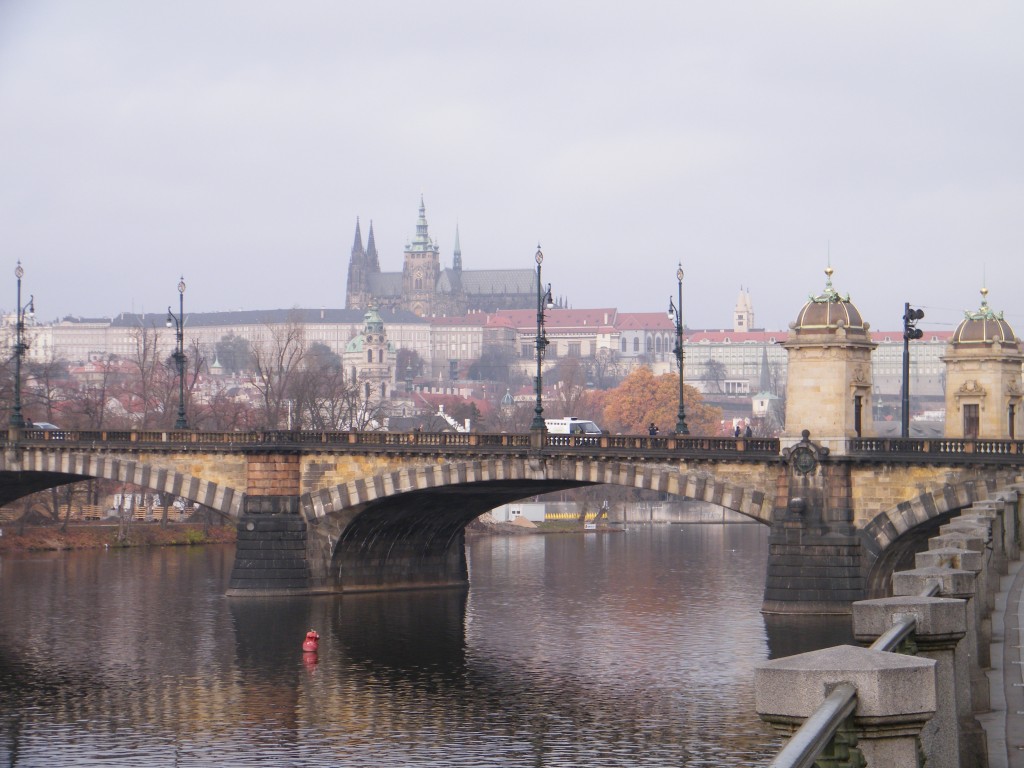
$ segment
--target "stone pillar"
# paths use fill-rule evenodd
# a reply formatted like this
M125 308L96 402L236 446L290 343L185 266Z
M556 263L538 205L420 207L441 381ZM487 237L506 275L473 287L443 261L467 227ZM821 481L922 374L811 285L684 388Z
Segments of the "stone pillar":
M967 632L957 647L957 662L967 673L971 682L970 691L971 712L987 712L990 707L989 681L978 663L978 632L975 608L977 583L976 575L969 571L946 568L927 567L893 573L893 596L905 596L918 597L936 583L939 587L939 596L965 600L967 604Z
M311 577L307 552L307 525L300 515L299 502L301 478L299 453L254 453L247 456L247 491L243 503L243 513L238 524L236 555L227 593L231 596L306 593L311 590Z
M228 596L251 596L296 593L309 593L311 584L310 573L306 552L307 542L306 522L297 516L273 514L245 514L239 523L238 528L235 560L227 592Z
M988 545L991 540L989 533L991 528L987 521L972 521L958 518L940 528L941 534L929 540L929 549L959 549L970 550L981 554L980 565L967 569L975 573L977 578L975 589L976 598L972 603L975 614L975 625L978 638L978 652L977 659L979 667L983 669L990 667L991 614L994 609L999 580L998 574L990 574L991 552Z
M849 614L851 603L864 597L861 538L853 523L850 465L844 460L831 459L829 451L809 439L809 433L805 430L801 441L783 452L788 471L775 504L786 501L786 506L775 508L769 539L769 555L762 612L770 614Z
M925 726L921 733L922 744L929 768L979 768L985 764L975 755L966 754L966 742L960 738L961 714L970 721L967 730L976 731L980 727L971 714L968 694L970 682L966 669L962 670L963 679L958 679L955 650L958 643L965 635L967 627L966 604L964 600L929 597L897 597L856 602L853 607L853 633L859 642L870 644L900 621L909 616L915 619L915 629L909 640L917 656L936 660L936 714Z
M916 568L948 568L967 571L975 574L978 592L985 589L984 553L972 550L953 547L947 547L916 553L915 558ZM983 669L987 669L991 666L990 647L992 639L991 632L991 615L984 607L982 600L974 600L975 609L982 608L982 614L976 613L975 619L978 630L978 666Z
M839 684L852 684L856 690L856 707L847 725L853 729L854 742L850 750L860 752L866 768L919 768L920 731L936 710L936 661L850 646L838 646L763 663L755 671L755 704L760 716L782 732L792 732L818 709L829 693Z

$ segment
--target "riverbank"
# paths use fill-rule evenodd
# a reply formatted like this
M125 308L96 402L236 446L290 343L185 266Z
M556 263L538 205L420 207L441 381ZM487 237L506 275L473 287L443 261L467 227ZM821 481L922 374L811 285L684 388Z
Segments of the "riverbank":
M169 523L165 528L156 523L135 523L130 526L125 541L117 542L118 525L103 523L83 523L71 525L63 532L59 525L25 526L22 531L16 523L0 527L0 554L20 552L73 550L112 547L184 546L220 543L233 543L236 538L235 526L208 526L205 530L203 524L185 523Z

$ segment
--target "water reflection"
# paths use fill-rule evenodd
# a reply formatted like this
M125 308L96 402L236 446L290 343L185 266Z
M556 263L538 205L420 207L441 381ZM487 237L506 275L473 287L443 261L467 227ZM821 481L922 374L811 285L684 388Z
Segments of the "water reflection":
M465 624L467 597L467 589L445 589L401 592L392 594L374 593L348 595L335 603L330 629L350 664L405 680L410 676L439 676L449 679L461 679L464 673L466 653Z
M774 735L753 713L752 667L796 631L791 627L766 628L759 611L767 547L766 531L752 524L639 528L616 534L479 539L469 544L470 590L418 591L308 598L224 598L233 559L232 548L73 553L5 559L0 579L0 765L32 765L573 766L739 766L762 760L774 750ZM322 635L315 664L304 659L300 644L309 627Z
M855 643L852 627L852 616L792 616L769 614L763 617L767 633L769 654L769 658L774 659L807 652L831 646Z

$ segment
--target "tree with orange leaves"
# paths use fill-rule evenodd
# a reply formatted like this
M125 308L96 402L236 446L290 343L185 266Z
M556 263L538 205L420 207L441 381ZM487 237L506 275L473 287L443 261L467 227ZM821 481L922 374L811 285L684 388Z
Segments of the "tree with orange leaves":
M618 387L606 392L601 427L613 433L645 434L649 424L653 422L663 435L674 431L678 410L678 376L671 374L655 376L649 367L644 366L636 369L628 375ZM721 409L705 404L700 393L690 386L684 386L686 422L690 435L718 435L722 416Z

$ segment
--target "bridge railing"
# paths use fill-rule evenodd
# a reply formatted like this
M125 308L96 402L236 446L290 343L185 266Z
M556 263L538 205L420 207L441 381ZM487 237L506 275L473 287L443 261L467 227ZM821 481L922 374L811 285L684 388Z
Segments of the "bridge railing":
M183 430L57 430L26 429L16 432L14 442L28 445L109 447L114 448L215 449L264 449L319 446L332 450L416 450L426 452L440 449L470 452L482 450L517 452L530 448L533 436L529 433L487 433L358 431L266 431L210 432ZM586 454L602 451L643 455L685 455L731 457L761 460L779 457L779 439L687 436L607 435L555 435L546 433L543 448ZM12 443L12 432L2 432L0 436L0 444Z
M1024 454L1024 441L1017 440L964 439L950 438L854 438L850 443L851 456L876 456L888 458L905 458L940 457L962 458L966 455L974 455L997 458L1002 457L1012 457L1012 461L1019 461Z

